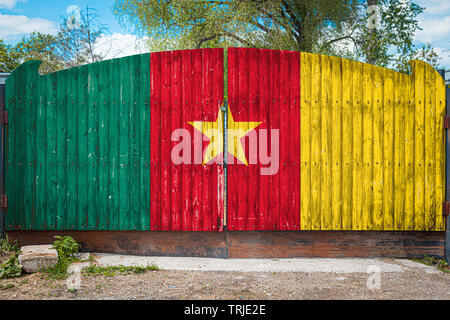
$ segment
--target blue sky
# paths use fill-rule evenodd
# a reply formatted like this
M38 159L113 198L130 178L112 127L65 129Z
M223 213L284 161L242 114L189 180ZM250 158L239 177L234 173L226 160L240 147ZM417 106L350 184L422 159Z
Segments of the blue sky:
M38 31L46 33L55 33L61 20L61 16L68 17L67 9L71 6L77 6L83 9L88 5L96 9L100 16L99 20L109 28L109 34L103 39L105 43L112 43L114 49L110 53L110 58L146 51L139 39L128 30L121 27L111 12L114 0L0 0L0 38L11 44L15 43L23 36L33 31ZM419 22L423 29L416 34L416 45L420 46L425 43L430 42L440 56L440 66L450 70L450 0L415 0L416 3L426 8L423 14L419 15Z

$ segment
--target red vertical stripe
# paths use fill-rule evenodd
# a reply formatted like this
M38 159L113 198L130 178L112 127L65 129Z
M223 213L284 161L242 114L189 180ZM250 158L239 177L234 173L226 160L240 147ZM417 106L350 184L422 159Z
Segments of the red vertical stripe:
M200 156L202 152L202 144L205 148L210 141L202 141L202 133L193 128L188 122L199 121L214 122L218 116L219 102L223 100L223 49L200 49L155 53L151 53L151 65L150 69L151 85L151 158L152 162L151 181L151 230L161 230L212 231L218 229L218 217L223 216L223 198L221 194L216 192L218 184L223 185L223 176L221 167L214 164L203 165L200 158L198 164L193 163L194 159L194 136L199 140ZM171 141L172 135L176 129L184 129L188 131L192 140L191 156L191 163L174 164L171 157L172 149L180 141Z
M258 142L258 163L246 165L242 164L233 164L228 166L228 224L230 230L300 230L300 147L299 143L300 127L299 93L300 87L299 53L295 52L259 49L229 48L228 93L231 112L235 122L258 121L262 122L255 130L259 137L261 131L267 130L267 144L270 156L276 149L271 140L271 130L279 130L279 142L275 141L279 146L279 158L278 171L272 175L261 175L261 169L270 166L261 164L259 150L261 146ZM249 133L245 139L245 153L249 163L250 158Z

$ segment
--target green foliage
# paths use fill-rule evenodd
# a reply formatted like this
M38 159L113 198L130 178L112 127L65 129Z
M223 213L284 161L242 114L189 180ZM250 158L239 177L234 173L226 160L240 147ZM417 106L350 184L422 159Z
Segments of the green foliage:
M117 266L112 266L104 267L96 265L93 265L83 268L83 274L88 275L101 275L109 277L114 277L117 271L122 274L130 274L132 273L141 274L151 270L160 270L156 265L152 264L147 266L125 266L121 265Z
M163 50L236 46L294 50L338 56L368 62L380 66L401 69L405 67L405 57L410 58L417 52L413 45L415 33L419 28L417 17L424 9L411 1L397 0L371 0L367 1L325 0L276 0L272 1L210 0L201 1L195 0L115 0L113 12L124 27L134 26L136 34L148 36L150 49L156 51ZM376 28L368 28L369 15L367 2L378 5L379 11Z
M58 239L53 242L53 247L58 253L58 260L57 264L53 267L47 268L46 271L52 278L59 279L63 279L67 277L67 270L69 266L72 262L78 261L78 258L76 256L80 248L80 246L72 237L68 236L56 236L53 238Z
M413 259L413 261L425 264L430 266L434 266L435 267L441 271L446 273L450 273L450 265L446 263L447 262L443 259L432 257L425 255L423 258L419 259Z
M19 247L17 245L17 240L15 240L12 244L9 240L8 236L6 235L4 239L0 239L0 254L3 252L17 252L19 251Z
M19 264L18 257L18 252L14 252L7 261L0 266L0 279L5 278L10 278L19 277L22 273L22 269Z

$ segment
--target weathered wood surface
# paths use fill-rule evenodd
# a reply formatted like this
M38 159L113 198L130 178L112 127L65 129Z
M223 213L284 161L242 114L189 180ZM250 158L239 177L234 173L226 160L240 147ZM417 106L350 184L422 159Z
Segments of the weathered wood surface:
M333 258L344 257L358 257L362 258L387 257L406 258L421 257L425 255L442 257L444 253L444 232L421 232L333 231L237 231L215 232L165 232L143 231L12 231L7 233L11 240L18 240L19 246L34 244L51 244L55 235L70 235L80 243L83 251L139 255L211 257L218 258L278 258L311 257Z

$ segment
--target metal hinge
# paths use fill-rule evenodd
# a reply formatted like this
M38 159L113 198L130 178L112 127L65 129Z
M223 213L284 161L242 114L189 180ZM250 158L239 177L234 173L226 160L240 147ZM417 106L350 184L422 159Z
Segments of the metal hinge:
M449 129L450 127L450 115L445 115L444 118L443 128L445 129Z
M8 111L3 111L1 115L1 124L8 124Z
M443 202L443 215L445 216L449 216L450 214L450 202Z
M0 207L3 208L7 208L8 206L8 196L6 195L0 195Z

